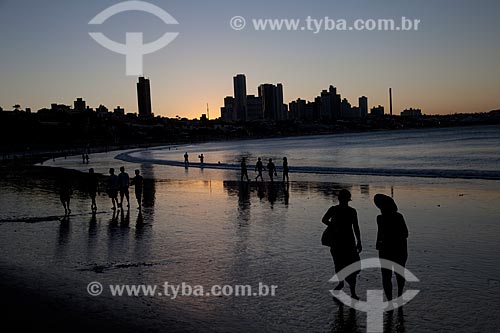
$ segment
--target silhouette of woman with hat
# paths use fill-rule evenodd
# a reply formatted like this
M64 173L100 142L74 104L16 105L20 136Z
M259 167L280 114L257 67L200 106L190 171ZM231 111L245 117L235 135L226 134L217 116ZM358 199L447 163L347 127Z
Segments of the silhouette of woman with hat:
M380 209L381 214L377 216L377 220L378 230L377 235L376 248L379 252L379 258L388 260L398 264L404 267L408 257L407 246L408 230L403 216L398 211L398 207L392 198L383 194L376 194L374 198L374 203ZM393 271L389 269L382 269L382 279L384 292L388 300L392 300L392 277ZM398 288L398 297L402 295L405 284L405 278L396 273L396 277Z

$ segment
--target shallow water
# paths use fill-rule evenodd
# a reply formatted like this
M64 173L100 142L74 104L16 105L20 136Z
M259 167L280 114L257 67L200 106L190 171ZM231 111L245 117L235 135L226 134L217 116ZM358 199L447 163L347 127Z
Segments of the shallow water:
M320 222L322 216L335 201L335 193L341 188L348 188L353 194L352 206L357 208L363 240L362 259L375 256L376 219L377 210L371 202L375 193L385 193L394 197L410 229L408 267L421 281L407 286L422 291L403 311L385 315L385 331L390 332L492 332L500 330L500 285L499 200L498 181L333 175L293 175L289 187L281 183L241 185L238 181L238 171L187 169L165 165L135 164L114 160L115 153L92 155L91 166L102 173L110 166L124 165L131 174L136 167L150 180L143 214L139 215L134 201L130 211L113 216L109 200L101 195L98 199L99 213L94 217L88 213L90 204L84 192L76 191L72 203L73 214L67 221L54 219L62 214L58 196L50 182L39 181L38 185L28 187L3 181L0 190L0 236L1 266L29 267L41 282L51 286L51 292L74 297L98 308L103 298L112 309L128 308L144 318L152 317L160 321L175 314L190 322L199 330L209 328L220 331L311 331L366 332L366 314L335 303L329 293L333 267L328 248L321 246L320 239L324 227ZM165 297L111 298L108 294L96 299L87 295L86 286L93 280L104 284L178 284L185 282L192 285L239 284L256 286L259 282L279 286L275 297L179 297L174 300ZM359 276L359 295L365 295L368 289L381 289L378 270L365 270ZM47 163L84 170L88 168L76 157Z
M357 133L337 135L224 142L133 151L118 157L130 162L182 166L184 151L189 154L191 163L199 165L198 157L202 152L205 157L205 168L238 170L241 158L246 157L250 170L255 164L258 157L262 157L265 166L269 158L273 158L279 170L284 156L288 158L292 172L335 175L341 174L354 175L379 175L390 176L489 179L500 180L500 126L480 126L439 129Z

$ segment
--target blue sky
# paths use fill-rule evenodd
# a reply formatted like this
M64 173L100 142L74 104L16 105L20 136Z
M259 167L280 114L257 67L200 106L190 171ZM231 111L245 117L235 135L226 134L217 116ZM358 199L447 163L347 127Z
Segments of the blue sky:
M331 83L356 106L358 96L367 95L370 106L381 104L387 106L387 89L393 87L396 112L408 107L421 107L426 114L487 111L500 108L500 25L498 17L500 2L492 0L467 1L461 0L414 1L392 0L241 1L157 0L150 2L159 6L176 18L180 25L166 25L156 17L146 13L132 12L118 14L96 28L87 23L102 10L121 1L109 0L0 0L0 106L7 110L17 103L35 110L48 106L53 102L71 104L76 97L84 97L92 107L104 104L110 108L120 105L130 112L136 112L135 77L125 76L125 56L111 52L96 43L87 33L99 30L114 41L125 42L125 32L143 32L147 42L155 40L167 31L180 32L179 37L164 49L144 57L144 73L151 79L154 114L172 117L176 116L199 117L210 103L212 117L217 116L224 97L232 94L232 75L246 73L248 94L256 94L258 84L283 82L286 103L299 98L311 100ZM317 34L307 31L255 31L249 26L253 18L304 19L308 16L348 20L408 17L421 20L419 31L404 32L370 31L323 31ZM247 18L247 28L241 31L232 30L228 21L237 14Z

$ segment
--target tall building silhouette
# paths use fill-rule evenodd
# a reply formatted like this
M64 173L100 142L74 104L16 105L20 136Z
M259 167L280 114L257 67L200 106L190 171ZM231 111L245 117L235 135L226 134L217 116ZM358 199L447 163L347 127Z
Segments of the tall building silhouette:
M329 90L330 99L331 117L332 119L337 120L341 118L341 95L337 93L337 88L332 85L330 85Z
M352 116L351 114L352 108L351 104L349 102L346 98L343 98L341 102L341 114L342 118L351 118Z
M321 115L321 119L328 120L332 119L332 108L330 96L329 92L327 90L323 90L320 95L321 99L321 112L320 110Z
M247 110L248 107L247 102L246 78L244 74L238 74L233 78L234 88L234 102L233 111L237 121L247 121L248 117Z
M138 107L139 117L144 118L148 118L152 117L151 97L150 88L150 80L143 77L139 77L139 80L137 84L137 89Z
M363 96L359 97L359 104L360 116L363 118L368 116L368 99L366 96Z
M263 120L263 116L262 99L261 97L257 97L253 95L248 95L247 98L247 108L248 106L247 112L248 120L250 121Z
M276 97L277 111L276 109L277 120L285 120L288 118L287 115L288 109L287 105L284 104L283 85L279 82L276 86Z
M283 88L282 84L278 83L277 85L269 84L263 84L259 86L258 90L258 94L262 99L262 107L265 120L273 120L277 121L287 119L285 107L283 104Z
M385 111L383 106L379 105L379 106L371 108L371 115L374 116L384 116Z
M321 90L320 96L318 96L319 100L318 106L320 111L318 119L329 120L337 120L342 117L341 110L341 96L337 92L337 88L332 85L330 85L328 89Z
M74 101L74 111L77 112L82 112L86 110L86 102L82 99L84 98L76 98L78 99Z
M221 116L222 120L229 122L235 121L234 106L234 97L230 96L228 96L224 98L224 105L221 109Z

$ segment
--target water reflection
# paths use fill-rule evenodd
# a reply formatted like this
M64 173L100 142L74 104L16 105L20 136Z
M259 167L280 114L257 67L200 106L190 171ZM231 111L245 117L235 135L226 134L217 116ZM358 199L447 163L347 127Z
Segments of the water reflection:
M290 183L288 182L286 182L286 185L283 190L284 196L284 202L285 206L287 206L289 205L290 189Z
M129 233L130 229L126 223L126 218L125 213L120 214L120 211L114 211L111 218L108 229L108 240L107 244L108 248L108 258L115 258L117 254L125 255L128 251L128 247ZM123 218L120 217L123 216ZM123 221L123 223L120 222Z
M289 182L285 183L277 182L251 182L251 183L235 181L223 181L223 187L229 196L238 196L240 203L243 197L246 201L250 202L252 196L256 196L260 200L267 200L271 205L272 209L277 202L284 204L287 208L290 202L290 193L292 192L300 196L311 194L320 194L327 198L336 200L338 193L341 189L345 189L352 191L353 185L336 183L312 182ZM370 185L359 185L361 196L365 199L369 199L370 195Z
M70 227L70 217L69 215L65 215L60 221L59 225L59 229L57 241L56 246L56 257L61 258L65 258L66 254L67 247L70 241L71 228Z
M356 310L349 307L345 307L341 302L335 301L338 307L337 311L334 315L334 318L329 331L338 333L343 332L361 333L363 330L359 328L358 318L358 314Z
M145 221L149 221L149 216L144 217L143 212L139 211L136 219L134 241L135 239L134 250L133 255L136 262L140 262L145 260L145 258L150 258L152 254L151 249L153 245L152 240L153 236L153 232L152 225Z
M144 220L143 216L142 211L139 211L139 212L136 219L136 228L143 228L144 224Z
M250 199L250 195L249 184L246 182L242 182L239 184L238 199L239 207L239 211L240 213L245 211L249 209L251 204ZM228 192L232 190L228 189Z
M361 195L365 199L370 197L370 189L369 185L365 184L362 184L359 186Z
M292 185L293 192L297 192L301 194L305 194L314 193L322 194L324 197L329 198L336 199L340 190L346 189L352 192L352 185L350 184L333 183L313 182L294 182Z
M98 233L97 226L97 213L93 212L90 219L88 229L88 235L87 250L88 258L94 258L96 253L97 237Z
M356 333L365 331L364 327L365 325L366 315L362 315L354 309L346 306L342 303L336 300L334 300L336 306L338 307L331 324L330 331L333 332L351 332ZM383 333L406 333L404 314L403 308L398 308L397 310L389 311L384 313L384 324Z
M150 208L154 207L155 203L156 193L156 189L154 169L154 165L148 164L141 164L140 167L141 173L144 177L143 200L143 207Z
M270 182L269 183L263 182L251 182L253 183L234 181L223 181L223 185L224 189L230 197L233 196L238 196L239 205L244 204L250 206L252 196L256 196L261 201L267 200L270 204L270 207L273 208L277 202L282 203L288 208L290 196L290 183Z
M384 333L405 333L406 331L405 325L404 310L403 308L398 308L397 310L389 311L384 314ZM396 312L396 315L393 313Z
M120 212L121 212L120 217L120 227L124 228L128 228L130 224L130 209L127 209L126 212L123 208Z

